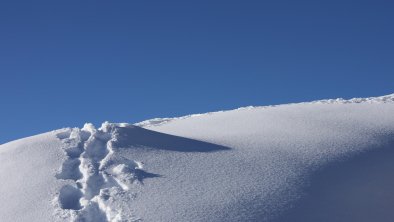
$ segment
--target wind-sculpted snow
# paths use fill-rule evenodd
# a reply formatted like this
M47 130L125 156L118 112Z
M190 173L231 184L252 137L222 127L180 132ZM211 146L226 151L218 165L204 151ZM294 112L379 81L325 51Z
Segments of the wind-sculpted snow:
M144 126L148 129L226 146L231 148L230 152L223 152L216 156L202 157L194 156L191 160L185 161L180 157L164 157L178 164L183 177L179 176L182 185L171 183L178 189L167 195L156 193L157 187L152 186L149 196L136 200L136 208L140 211L139 206L150 206L159 207L164 203L156 200L160 195L167 202L172 196L182 193L171 201L172 208L162 208L166 216L164 221L205 221L273 221L277 222L298 221L308 222L317 221L372 221L374 217L382 221L392 221L394 214L390 207L394 202L393 176L394 168L391 163L394 157L394 114L394 104L391 95L385 97L353 100L349 102L341 101L303 103L262 108L248 108L172 120L162 124ZM143 217L150 221L161 220L147 212ZM164 176L169 174L166 170L156 171ZM205 188L196 188L195 184L203 184ZM376 158L371 158L376 151L380 151ZM194 181L195 177L204 182ZM187 200L198 198L191 203ZM195 171L204 172L198 175ZM365 169L368 165L373 169ZM174 215L171 211L179 213Z
M394 96L345 100L340 99L264 107L247 107L235 110L193 115L178 118L149 120L137 125L106 123L97 129L90 123L81 128L66 128L0 145L0 221L10 222L19 221L88 221L107 222L111 221L194 222L212 221L225 222L247 221L258 222L328 221L345 222L353 221L362 222L372 221L391 222L394 215L392 208L394 201Z

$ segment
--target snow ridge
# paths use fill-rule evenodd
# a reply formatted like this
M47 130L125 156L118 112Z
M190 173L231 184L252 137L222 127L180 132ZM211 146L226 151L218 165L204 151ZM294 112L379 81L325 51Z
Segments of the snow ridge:
M131 160L119 162L113 161L114 150L112 145L116 140L116 124L112 124L105 122L101 128L97 129L91 124L87 124L81 129L77 128L69 129L56 135L66 144L65 152L68 158L63 163L59 173L56 176L57 179L62 180L72 181L72 184L66 184L60 189L59 194L55 201L63 217L70 217L72 221L78 222L82 221L87 222L109 222L132 221L139 221L128 215L126 219L120 210L115 210L111 205L118 194L127 191L134 182L137 181L136 170L142 169L142 164Z
M236 108L238 109L220 111L203 113L201 114L193 114L179 117L167 118L154 118L133 124L140 127L158 126L169 122L175 120L180 120L195 117L220 113L237 110L261 109L267 108L287 105L302 104L346 104L369 103L387 103L394 102L394 94L390 94L385 96L375 97L361 98L343 99L343 98L319 100L310 102L292 103L279 105L257 106L251 106Z

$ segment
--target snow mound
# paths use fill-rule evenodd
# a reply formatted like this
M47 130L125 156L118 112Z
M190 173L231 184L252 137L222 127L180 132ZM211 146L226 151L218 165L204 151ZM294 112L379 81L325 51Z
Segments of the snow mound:
M392 221L394 198L394 114L394 94L381 97L345 100L341 99L264 107L246 107L235 110L193 115L185 117L150 120L134 125L123 123L118 124L105 122L98 129L90 123L81 128L66 128L0 145L0 211L1 221L74 221L78 222L155 221L268 221L280 222L293 221Z

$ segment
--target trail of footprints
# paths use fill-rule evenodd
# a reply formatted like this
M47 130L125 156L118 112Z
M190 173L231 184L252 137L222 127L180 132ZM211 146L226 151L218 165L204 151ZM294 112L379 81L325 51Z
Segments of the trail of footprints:
M68 155L60 170L56 175L57 179L62 180L73 181L71 184L65 185L60 189L56 202L60 209L71 217L74 222L105 222L134 221L129 218L123 218L122 212L112 209L108 203L115 193L128 190L131 184L138 180L138 173L142 167L142 163L122 158L114 157L113 142L116 141L116 128L106 123L100 128L96 130L92 124L87 124L81 129L77 128L69 129L56 135L66 145L64 151Z

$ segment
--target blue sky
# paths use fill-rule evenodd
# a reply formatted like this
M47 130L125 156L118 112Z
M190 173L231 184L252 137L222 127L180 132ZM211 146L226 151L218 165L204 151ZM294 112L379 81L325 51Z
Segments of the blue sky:
M133 1L129 0L109 1L1 1L0 6L0 73L1 77L0 96L0 143L67 126L80 126L87 122L98 124L106 120L114 122L136 122L155 117L168 117L234 108L250 105L265 105L314 100L325 98L378 96L394 92L394 24L393 1L214 1Z

